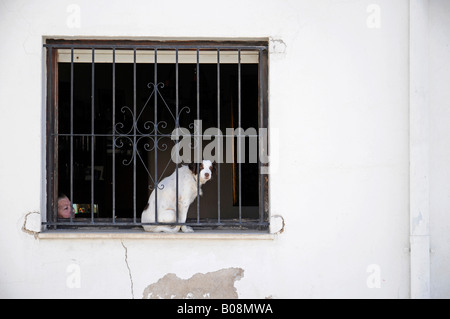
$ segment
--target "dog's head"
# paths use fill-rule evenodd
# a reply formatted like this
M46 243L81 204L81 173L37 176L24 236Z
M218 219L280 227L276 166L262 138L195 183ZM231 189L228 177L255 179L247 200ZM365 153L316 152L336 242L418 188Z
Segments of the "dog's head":
M209 160L204 160L200 163L190 163L188 166L192 173L197 176L199 170L200 174L200 184L204 184L205 183L211 179L213 174L215 174L215 161L214 163Z

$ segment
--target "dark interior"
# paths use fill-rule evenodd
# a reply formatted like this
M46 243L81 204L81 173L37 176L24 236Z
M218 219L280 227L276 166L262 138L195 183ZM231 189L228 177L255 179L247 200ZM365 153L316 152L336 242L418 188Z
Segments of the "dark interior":
M133 136L113 139L112 132L124 134L136 130L144 135L150 133L154 120L154 97L150 83L154 83L154 64L136 63L136 110L137 126L133 128L134 98L134 65L130 63L115 63L115 118L113 124L113 63L96 63L94 71L94 120L92 124L91 94L92 90L92 63L74 63L73 84L73 154L72 163L70 154L71 100L71 63L58 63L58 191L69 196L71 192L70 166L73 168L72 203L91 204L91 155L92 146L91 129L94 125L94 203L99 206L95 218L111 218L113 206L113 170L115 174L115 217L120 218L132 218L134 213L134 200L136 201L136 215L139 219L155 181L155 160L157 156L157 181L169 175L176 169L170 158L170 152L175 142L168 136L161 136L158 140L158 146L154 148L154 140L143 136L137 143L138 156L133 157ZM200 64L199 71L200 114L197 114L197 64L179 64L179 111L186 106L180 114L180 125L193 133L192 123L198 118L202 120L202 130L217 126L225 134L225 128L238 128L238 64L220 64L220 123L218 123L217 96L217 64ZM259 189L258 164L247 161L241 164L220 163L220 206L221 218L238 218L238 208L241 203L243 218L258 218ZM159 89L157 104L157 119L160 134L171 134L175 127L176 79L176 64L157 64L157 82L164 84ZM258 130L258 64L241 64L241 128L246 129L252 127ZM204 193L200 201L200 218L217 218L218 204L218 176L202 187ZM188 218L196 218L196 200L191 206ZM239 204L239 170L240 166L242 202ZM136 198L134 199L134 166L136 173ZM77 212L76 217L91 217ZM248 157L248 138L246 138L246 156ZM203 140L203 147L210 142ZM115 168L113 164L113 152L115 160Z

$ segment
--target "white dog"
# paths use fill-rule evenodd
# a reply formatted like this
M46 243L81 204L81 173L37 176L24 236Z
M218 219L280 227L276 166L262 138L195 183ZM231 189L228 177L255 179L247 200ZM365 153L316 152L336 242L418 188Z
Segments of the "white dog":
M185 223L190 204L194 201L197 196L197 187L199 184L199 195L202 195L201 186L211 179L214 169L214 164L208 160L203 160L201 164L192 163L187 166L183 166L178 169L178 223ZM176 170L173 174L165 178L158 184L157 197L157 221L161 223L177 223L176 208L177 203L176 196ZM182 226L179 225L175 226L163 225L159 226L149 225L143 225L144 231L157 232L169 232L173 233L178 232L180 229L184 232L193 232L192 228L186 225ZM141 219L142 223L155 223L155 189L150 196L147 204L142 214ZM200 170L200 174L196 174L198 165ZM201 178L197 181L199 175Z

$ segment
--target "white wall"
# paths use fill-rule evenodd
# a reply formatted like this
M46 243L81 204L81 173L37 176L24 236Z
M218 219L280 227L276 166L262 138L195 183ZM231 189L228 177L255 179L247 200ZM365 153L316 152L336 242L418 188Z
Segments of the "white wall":
M0 253L0 297L59 298L73 297L130 298L132 276L134 298L141 298L144 289L168 273L174 273L181 278L236 266L244 270L244 277L235 283L240 298L348 298L406 298L410 297L409 211L409 0L351 1L347 0L226 2L219 8L210 1L136 1L132 3L116 1L20 1L0 1L0 136L2 155L0 159ZM285 232L268 241L222 240L143 240L131 239L63 240L37 239L21 230L25 215L33 210L43 212L43 149L45 114L43 37L67 37L178 38L254 38L267 37L271 39L269 87L270 128L280 134L280 140L271 134L271 143L279 149L279 165L271 175L270 196L271 214L284 216ZM440 58L431 61L431 117L437 121L431 132L430 197L432 245L432 297L449 297L448 255L449 196L445 193L448 188L448 126L445 121L449 114L443 83L448 83L448 5L443 1L430 1L431 22L430 53ZM80 267L81 288L68 288L67 280L73 272L72 264ZM73 15L80 8L79 22Z
M450 36L448 30L450 30L450 2L441 0L439 1L430 1L429 14L429 67L430 71L429 80L429 105L431 122L430 129L430 147L429 151L430 163L430 226L431 270L431 298L450 298L450 275L448 271L450 267L450 225L449 221L450 195L450 93L448 87L450 80Z

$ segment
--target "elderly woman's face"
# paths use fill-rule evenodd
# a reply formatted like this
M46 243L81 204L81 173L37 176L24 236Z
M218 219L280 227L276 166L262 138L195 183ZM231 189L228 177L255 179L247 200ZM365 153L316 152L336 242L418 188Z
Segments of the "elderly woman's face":
M58 217L61 218L70 218L72 213L72 218L73 216L73 209L70 200L67 198L61 198L58 202Z

